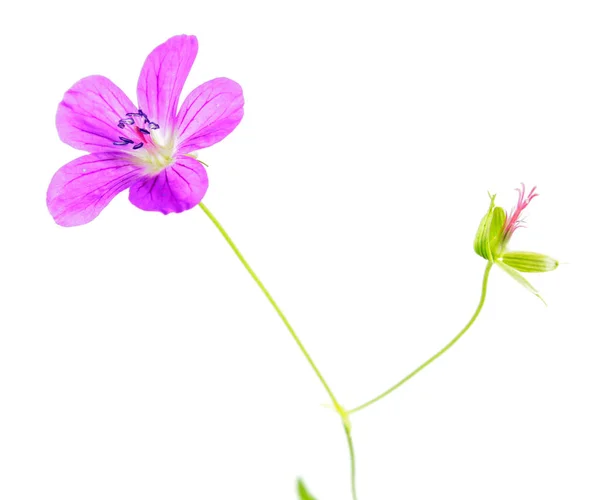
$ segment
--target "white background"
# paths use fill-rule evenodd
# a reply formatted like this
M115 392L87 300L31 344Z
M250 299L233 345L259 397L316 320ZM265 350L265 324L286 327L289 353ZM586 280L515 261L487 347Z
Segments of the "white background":
M360 500L412 499L598 499L600 457L597 176L600 163L600 14L594 1L417 2L351 1L105 1L9 3L0 19L2 169L0 207L0 498L8 500L295 499L295 477L302 476L319 500L350 500L348 452L340 423L327 404L327 396L277 316L200 209L169 216L137 210L122 194L90 225L69 229L56 226L45 207L45 191L56 169L82 154L59 142L54 124L56 105L74 81L91 74L105 74L135 99L135 86L143 60L154 47L176 33L196 34L201 48L182 96L207 79L226 75L243 85L246 117L232 135L199 156L209 164L210 187L204 203L214 211L279 302L343 404L356 406L394 383L450 340L476 308L484 262L472 250L473 235L488 205L488 189L509 209L519 182L538 186L540 195L529 208L526 228L515 233L512 248L545 252L567 263L552 273L529 277L550 305L546 306L497 269L491 274L488 302L474 328L446 355L389 398L353 417Z

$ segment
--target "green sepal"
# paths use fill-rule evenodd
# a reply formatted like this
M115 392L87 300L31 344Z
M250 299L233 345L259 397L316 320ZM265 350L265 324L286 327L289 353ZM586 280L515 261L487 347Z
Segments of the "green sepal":
M297 483L297 490L299 497L300 500L318 500L311 494L310 494L303 481L301 478L298 478Z
M503 253L500 259L503 263L521 272L530 272L534 273L539 272L546 272L551 271L557 268L559 264L558 261L546 255L533 252L513 251Z
M506 213L504 209L500 207L494 207L491 220L488 236L490 251L494 259L500 253L502 242L502 238L504 227L506 220Z
M494 209L495 207L494 202L496 195L490 195L490 205L487 213L482 219L478 228L474 242L474 249L477 254L487 260L493 261L493 257L490 242L489 236L493 218Z
M508 274L519 283L536 296L546 305L546 303L537 290L516 270L500 261L496 261L497 265L500 267Z

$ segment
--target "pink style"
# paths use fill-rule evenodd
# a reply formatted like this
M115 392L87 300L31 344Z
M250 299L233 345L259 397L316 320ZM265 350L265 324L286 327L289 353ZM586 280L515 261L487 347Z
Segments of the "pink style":
M509 241L516 229L523 226L523 219L520 218L523 211L538 194L534 192L536 188L535 185L530 191L529 195L525 196L525 185L522 183L520 188L516 189L519 194L517 204L511 211L505 222L502 239L505 245Z

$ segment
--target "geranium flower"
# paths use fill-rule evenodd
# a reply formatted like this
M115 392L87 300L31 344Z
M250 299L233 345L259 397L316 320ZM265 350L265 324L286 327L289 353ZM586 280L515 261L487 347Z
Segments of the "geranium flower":
M61 140L73 147L91 153L74 160L60 168L51 180L47 195L47 205L56 222L63 226L77 226L93 220L119 192L129 188L129 201L140 209L165 213L180 212L198 205L208 189L208 178L203 164L190 154L195 151L215 144L232 132L242 119L244 102L241 86L228 78L216 78L197 87L187 96L178 112L179 97L197 53L198 45L196 37L181 35L169 39L150 53L142 68L137 87L138 107L108 78L101 76L89 76L75 83L65 94L57 110L56 123Z
M558 261L548 256L534 252L508 251L507 247L516 229L523 227L522 212L537 195L535 186L526 197L526 187L522 184L517 190L519 194L517 203L508 216L505 210L500 207L495 206L495 195L491 196L490 207L481 222L476 235L474 246L476 253L491 262L496 264L522 285L543 300L538 291L518 272L546 272L556 269L559 265Z

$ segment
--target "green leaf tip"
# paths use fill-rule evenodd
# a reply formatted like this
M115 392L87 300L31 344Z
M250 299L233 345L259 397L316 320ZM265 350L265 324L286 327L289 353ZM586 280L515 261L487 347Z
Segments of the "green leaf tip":
M297 491L299 496L299 500L318 500L311 494L310 494L304 483L304 481L300 478L298 478L297 483Z

